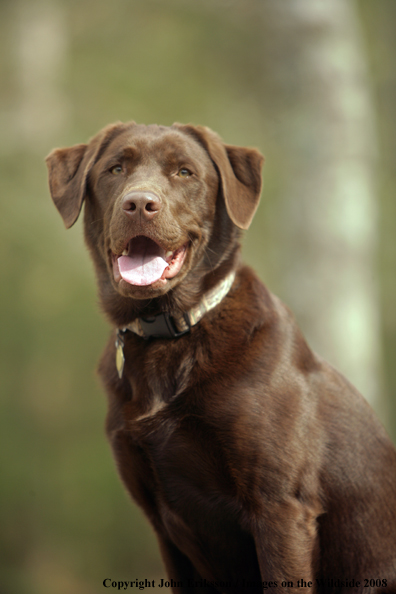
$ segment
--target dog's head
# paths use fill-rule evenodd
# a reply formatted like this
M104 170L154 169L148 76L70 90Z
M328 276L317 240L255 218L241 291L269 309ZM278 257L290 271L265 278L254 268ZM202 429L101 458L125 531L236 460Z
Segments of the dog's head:
M132 122L110 125L97 134L89 143L52 151L47 158L51 196L68 229L75 223L85 199L85 237L96 267L101 297L106 311L118 323L125 323L135 310L140 299L140 308L153 300L170 302L169 296L174 295L178 307L189 306L194 294L200 294L209 275L218 281L219 272L235 256L238 230L248 228L258 205L261 188L261 170L263 159L258 150L226 145L210 129L198 126L175 124L171 127L138 125Z

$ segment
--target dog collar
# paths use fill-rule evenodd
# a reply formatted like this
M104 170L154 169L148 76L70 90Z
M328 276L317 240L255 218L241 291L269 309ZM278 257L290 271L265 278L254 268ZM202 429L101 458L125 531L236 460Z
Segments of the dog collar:
M189 332L192 326L196 325L202 318L205 314L219 304L229 291L235 279L235 270L217 285L203 296L199 304L187 312L178 314L172 316L167 313L158 314L154 316L137 318L131 323L117 330L116 347L116 364L119 376L121 379L125 360L123 351L124 343L124 336L126 332L130 331L145 339L154 338L177 338Z

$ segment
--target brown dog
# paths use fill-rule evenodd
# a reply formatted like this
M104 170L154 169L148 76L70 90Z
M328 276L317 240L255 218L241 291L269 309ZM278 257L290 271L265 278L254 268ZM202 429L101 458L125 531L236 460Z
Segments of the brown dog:
M98 369L109 396L107 431L122 480L135 501L142 507L154 527L174 593L193 593L324 592L396 593L396 451L365 400L337 371L311 352L288 309L264 287L254 273L239 261L239 230L248 228L260 200L262 156L257 150L226 145L209 129L190 125L152 126L118 123L105 128L87 144L52 151L48 158L50 192L67 228L75 223L85 198L85 238L95 265L102 306L114 328Z

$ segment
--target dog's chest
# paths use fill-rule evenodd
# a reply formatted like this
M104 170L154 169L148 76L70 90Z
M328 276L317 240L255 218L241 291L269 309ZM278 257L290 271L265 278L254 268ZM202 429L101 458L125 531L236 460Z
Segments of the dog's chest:
M200 574L210 579L215 575L224 579L243 574L256 577L257 563L252 537L243 529L242 517L244 513L239 494L238 481L246 472L238 432L233 432L229 409L229 398L235 397L235 378L223 377L219 388L220 377L212 373L210 377L201 371L214 366L221 370L222 349L201 348L197 357L197 349L163 349L158 346L150 350L150 370L144 355L136 350L126 354L135 362L129 377L132 390L132 400L124 408L124 427L128 431L129 455L118 459L119 463L130 467L121 474L138 473L137 479L127 485L137 502L149 496L152 515L170 540L191 559L200 559L203 565L199 568ZM236 468L235 458L241 466Z
M163 500L171 507L183 508L188 516L191 505L195 509L202 497L211 499L213 507L219 499L223 507L226 498L232 498L233 490L233 482L228 465L227 452L221 447L221 435L198 413L186 413L183 406L173 401L152 414L137 419L130 424L133 442L145 456Z
M219 362L222 356L220 350L208 352L202 347L199 356L187 348L174 352L168 347L167 351L158 349L149 353L152 364L149 374L146 361L143 357L139 360L136 352L137 364L130 378L132 386L132 401L124 407L124 427L128 427L137 451L142 452L145 462L145 472L150 474L155 492L166 507L178 512L190 526L196 517L207 517L209 521L218 522L223 516L225 521L234 520L240 512L238 489L238 483L252 480L252 470L248 471L250 454L243 445L241 434L247 434L249 430L246 424L248 415L241 419L237 413L238 407L235 403L241 389L235 378L224 375L220 380L219 375L203 373L202 369L208 368L209 359L212 366L221 369ZM244 475L249 472L249 479Z
M253 542L251 537L242 527L241 517L242 511L227 454L221 446L221 437L199 416L166 416L163 410L156 415L137 422L132 428L136 448L134 455L140 457L141 478L146 484L155 500L156 513L160 524L170 540L191 559L199 559L202 565L199 569L201 574L209 579L217 578L230 579L242 574L254 577L257 569Z

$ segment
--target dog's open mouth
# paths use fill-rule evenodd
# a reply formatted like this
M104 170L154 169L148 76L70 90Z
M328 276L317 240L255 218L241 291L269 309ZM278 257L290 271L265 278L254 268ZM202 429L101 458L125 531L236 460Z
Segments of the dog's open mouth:
M149 286L161 279L162 280L170 279L177 275L183 264L187 250L187 243L174 251L166 251L153 240L145 236L137 236L129 241L127 246L121 256L113 255L113 272L115 281L118 282L122 279L129 284L137 286Z

